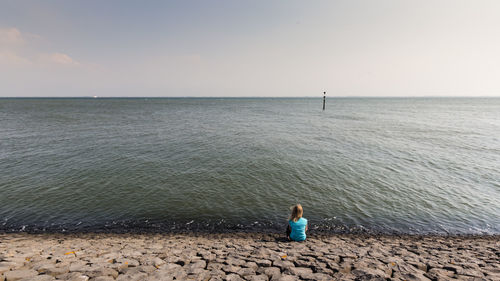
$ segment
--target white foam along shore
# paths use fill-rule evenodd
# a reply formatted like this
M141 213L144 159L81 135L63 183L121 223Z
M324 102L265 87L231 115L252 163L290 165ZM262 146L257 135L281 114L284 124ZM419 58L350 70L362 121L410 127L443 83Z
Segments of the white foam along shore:
M252 233L212 234L18 234L0 234L0 281L27 280L94 280L98 281L115 280L447 280L451 279L468 280L500 280L500 236L377 236L347 235L311 236L304 242L288 242L280 235Z

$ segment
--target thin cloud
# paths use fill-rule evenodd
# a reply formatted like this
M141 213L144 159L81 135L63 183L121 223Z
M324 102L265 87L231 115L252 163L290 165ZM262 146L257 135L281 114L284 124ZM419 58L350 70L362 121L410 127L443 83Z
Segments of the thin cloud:
M0 26L0 46L4 48L7 47L24 44L25 41L20 31L16 28L1 28Z
M24 57L20 56L13 52L7 51L1 51L0 49L0 65L17 66L25 66L33 64L30 60Z
M39 62L47 64L56 64L70 66L76 66L80 65L80 64L68 55L63 53L53 53L49 54L41 54L39 57Z
M0 65L9 66L51 65L70 66L78 66L81 64L69 55L64 53L56 52L46 53L38 50L36 44L28 39L40 38L40 36L33 34L20 32L20 30L14 27L0 27Z

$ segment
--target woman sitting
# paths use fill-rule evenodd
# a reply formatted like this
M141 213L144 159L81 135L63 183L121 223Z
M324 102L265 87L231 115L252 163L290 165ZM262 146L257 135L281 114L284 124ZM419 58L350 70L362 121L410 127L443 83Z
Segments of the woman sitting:
M287 235L288 239L296 241L303 241L306 239L307 223L307 219L302 217L303 213L303 209L301 205L297 203L297 205L291 207L292 212L288 222Z

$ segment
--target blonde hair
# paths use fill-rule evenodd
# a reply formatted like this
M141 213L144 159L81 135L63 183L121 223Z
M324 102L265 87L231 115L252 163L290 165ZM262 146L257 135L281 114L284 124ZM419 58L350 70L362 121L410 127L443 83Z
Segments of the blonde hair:
M295 222L296 222L302 217L303 213L303 209L301 205L299 204L297 204L291 207L292 212L290 217L289 219Z

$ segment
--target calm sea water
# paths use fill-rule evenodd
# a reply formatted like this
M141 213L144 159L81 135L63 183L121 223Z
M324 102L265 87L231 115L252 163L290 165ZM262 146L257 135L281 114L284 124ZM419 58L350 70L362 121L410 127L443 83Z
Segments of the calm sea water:
M0 99L0 231L173 231L180 230L225 231L240 230L275 231L282 230L291 205L300 202L313 230L340 232L367 231L390 233L500 233L500 98L329 98L326 111L321 111L321 99L220 99L169 98L165 99Z

